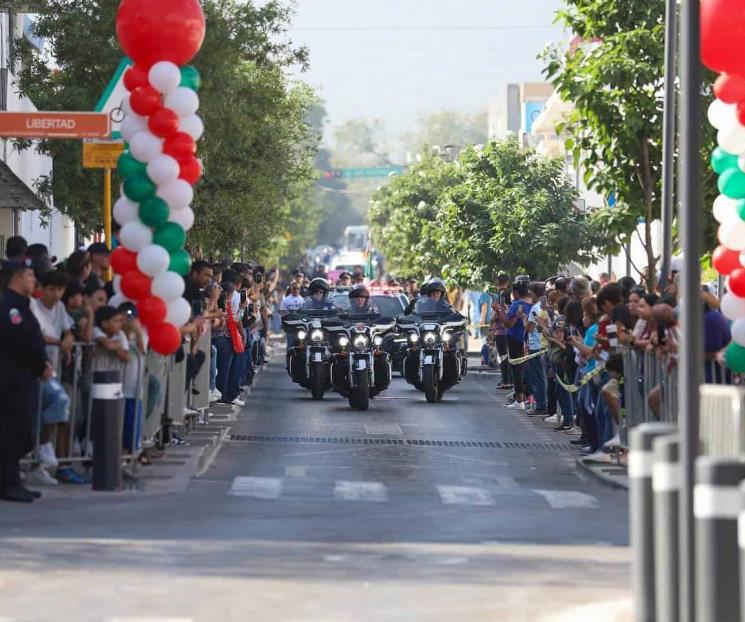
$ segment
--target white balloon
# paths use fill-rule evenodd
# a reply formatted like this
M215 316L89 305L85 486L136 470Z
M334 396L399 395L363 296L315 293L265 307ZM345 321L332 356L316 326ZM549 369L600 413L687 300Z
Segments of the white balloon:
M147 163L162 153L162 149L163 141L152 134L148 131L141 131L134 135L129 143L131 155L140 162Z
M732 104L728 104L716 98L709 106L707 114L710 124L717 129L721 129L729 125L737 120L736 111L736 105Z
M121 294L121 283L122 275L114 275L112 283L113 289L116 295L117 294Z
M157 188L156 195L167 203L172 210L182 209L190 205L194 197L194 192L192 186L184 180L180 179L175 180Z
M123 246L129 250L138 253L144 248L152 243L153 234L151 229L138 220L127 223L123 226L120 232L120 239Z
M179 117L188 117L195 114L199 108L199 97L196 92L189 88L185 87L180 87L176 89L165 98L164 106L175 111Z
M117 307L124 303L129 302L134 302L122 294L121 293L117 293L108 300L108 306Z
M130 95L129 93L123 97L122 102L122 109L126 116L130 115L135 114L132 109L130 103Z
M179 67L174 63L167 61L156 62L150 69L148 76L149 83L160 92L166 95L176 90L179 86L181 79L181 73Z
M718 145L725 151L731 154L738 155L745 152L745 128L736 121L719 130L717 136Z
M180 119L180 131L187 133L197 142L202 136L204 132L204 124L202 120L198 115L194 114Z
M133 113L127 115L122 124L121 131L122 136L126 142L131 142L135 135L141 132L144 132L148 130L148 123L146 118Z
M173 222L179 224L185 231L189 231L193 227L195 220L195 216L193 210L189 207L178 209L171 209L169 215L169 222Z
M745 222L738 219L721 224L718 230L718 238L721 244L732 250L742 251L745 247Z
M137 259L137 265L140 271L149 276L154 277L166 271L167 271L170 261L170 256L167 250L161 246L156 244L150 244L138 252Z
M738 297L731 293L726 293L721 300L721 310L725 317L733 321L745 318L745 298Z
M171 271L167 271L160 274L153 279L151 286L151 291L153 295L162 298L165 302L170 302L178 299L183 295L185 287L184 279L178 273Z
M130 222L138 220L138 213L139 205L131 201L125 197L118 199L113 208L113 216L115 221L121 226L123 226Z
M745 347L745 319L740 319L731 324L731 332L732 340L741 346Z
M739 214L737 210L737 200L730 198L725 195L721 195L714 201L713 210L714 218L720 223L725 223L739 218Z
M180 297L168 303L167 310L166 322L171 322L177 326L180 327L186 324L189 320L191 316L191 306L184 298Z
M177 160L166 154L162 154L153 158L147 165L147 173L150 179L157 185L163 185L178 179L180 172L180 166Z

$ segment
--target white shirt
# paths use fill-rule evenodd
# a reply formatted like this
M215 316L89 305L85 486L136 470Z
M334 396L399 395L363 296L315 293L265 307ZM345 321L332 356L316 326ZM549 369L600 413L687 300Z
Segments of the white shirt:
M305 300L302 296L289 294L289 295L284 297L281 304L280 311L296 311L300 309L304 305Z
M50 309L44 305L42 301L37 299L31 299L30 304L31 310L41 326L42 333L45 338L57 340L61 340L63 332L71 330L74 324L72 319L68 314L63 303L59 301ZM58 370L59 360L59 346L47 346L47 355L55 370Z

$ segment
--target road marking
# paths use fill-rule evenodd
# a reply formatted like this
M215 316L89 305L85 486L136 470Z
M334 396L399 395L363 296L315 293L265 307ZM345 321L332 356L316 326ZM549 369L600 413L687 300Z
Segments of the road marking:
M307 467L303 466L287 466L285 469L285 477L306 477Z
M365 423L364 426L365 430L368 435L387 435L400 437L404 435L400 426L401 425L388 423Z
M193 622L193 618L175 617L119 617L106 619L106 622ZM1 618L0 622L2 622Z
M496 476L495 478L500 488L516 489L520 487L517 482L514 478L507 476Z
M242 496L263 499L276 499L281 495L283 483L281 479L277 478L247 477L236 477L233 482L228 494L234 496Z
M623 600L603 602L586 605L575 608L571 610L558 613L553 613L543 618L544 622L593 622L597 620L603 620L607 622L620 622L631 619L633 607L633 603L631 599L623 599Z
M388 499L387 490L384 484L377 482L343 481L337 481L334 490L334 495L337 500L356 501L384 502Z
M544 497L547 502L555 509L576 509L583 508L595 509L599 507L598 500L591 495L585 493L574 491L546 490L534 490L534 492Z
M472 487L438 485L437 488L443 504L448 505L462 505L485 506L490 506L495 504L494 499L490 493L483 489Z

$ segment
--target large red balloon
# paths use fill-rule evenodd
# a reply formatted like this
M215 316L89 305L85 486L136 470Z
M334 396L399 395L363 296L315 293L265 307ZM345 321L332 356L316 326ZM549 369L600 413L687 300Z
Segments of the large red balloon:
M122 0L117 14L116 29L121 46L125 53L138 64L148 69L157 61L170 61L178 65L188 64L200 49L205 35L205 18L198 0Z
M714 85L714 93L717 98L729 104L737 104L745 99L745 79L737 76L731 76L727 74L721 74L717 79Z
M739 268L732 271L729 276L729 290L738 297L745 297L745 268Z
M171 156L180 162L190 159L196 152L197 148L196 143L190 135L184 132L179 132L167 138L163 145L163 153Z
M137 254L121 246L115 249L111 254L110 261L113 271L117 274L125 274L133 270L137 270Z
M167 315L167 305L162 299L156 296L149 296L139 301L137 305L140 322L145 326L158 325L164 322Z
M177 133L179 129L179 118L176 112L168 108L161 108L152 115L148 121L148 126L151 132L156 136L163 138L167 138Z
M181 344L181 334L179 328L171 323L162 323L151 327L148 332L150 347L156 352L164 356L167 356L177 351Z
M151 283L151 279L139 270L132 270L122 275L121 286L121 290L125 297L138 301L143 299L150 295Z
M130 99L130 106L135 113L141 116L147 117L158 111L162 106L161 95L155 88L148 86L136 88L131 94Z
M149 85L148 72L140 66L134 65L129 68L125 73L123 77L124 87L131 92L140 87L144 87Z
M201 178L203 173L203 168L200 160L194 157L180 162L180 173L179 177L183 180L187 181L190 185L196 185Z
M740 0L701 0L701 59L704 64L714 71L743 76L745 73L745 48L742 43L745 38L745 4Z
M721 274L727 276L735 270L743 267L740 262L740 251L731 250L721 244L714 251L712 257L712 266Z

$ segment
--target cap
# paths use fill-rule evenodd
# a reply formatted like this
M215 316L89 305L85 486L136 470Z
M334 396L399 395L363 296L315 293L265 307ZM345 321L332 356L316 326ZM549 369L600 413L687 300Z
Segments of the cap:
M105 243L97 242L92 244L88 247L88 251L91 255L98 254L102 254L109 255L111 252Z

